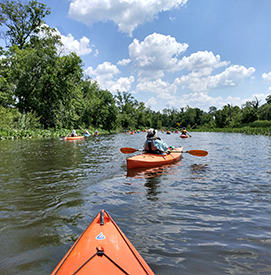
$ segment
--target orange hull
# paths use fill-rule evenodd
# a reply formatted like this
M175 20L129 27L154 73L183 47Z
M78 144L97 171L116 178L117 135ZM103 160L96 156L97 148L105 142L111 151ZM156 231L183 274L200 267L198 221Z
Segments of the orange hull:
M176 153L172 153L163 155L157 154L145 153L137 155L127 158L127 169L136 168L151 167L156 166L173 163L181 158L182 153L174 152ZM182 147L178 148L174 149L182 152Z
M186 135L180 135L181 138L188 138L188 137L187 133Z
M78 136L74 137L63 137L63 140L75 140L84 139L84 136Z
M110 274L115 275L132 274L137 275L144 274L155 275L150 268L128 239L113 220L109 214L103 210L94 218L94 219L77 240L65 256L60 262L54 270L51 275L62 275L76 274L80 275L85 274L101 274L105 275Z

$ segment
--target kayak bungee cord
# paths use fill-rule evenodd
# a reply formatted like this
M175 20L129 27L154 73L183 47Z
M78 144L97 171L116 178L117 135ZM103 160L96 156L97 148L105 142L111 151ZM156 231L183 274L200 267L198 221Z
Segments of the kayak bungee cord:
M108 256L104 253L104 250L100 247L96 247L97 251L94 255L90 258L80 267L71 275L75 275L78 272L92 259L96 256L96 255L101 257L104 256L108 259L124 273L124 274L129 275L129 273L128 273L123 269L115 262Z
M135 258L143 269L146 274L148 275L150 274L133 250L130 245L125 236L111 217L106 211L102 210L99 214L100 214L100 226L102 226L105 224L104 215L106 213L108 218L119 233L121 237L124 241L129 249L131 251ZM124 274L128 275L130 274L126 271L105 253L103 248L101 246L97 246L96 248L97 252L95 253L88 259L74 272L71 274L73 275L77 274L80 270L90 262L96 255L99 257L105 256L108 260L112 263ZM74 244L69 252L63 260L57 270L53 273L52 274L56 275L59 271L74 249L77 245L79 241L83 236L86 232L89 227L87 227ZM93 222L95 219L94 217Z
M129 273L128 273L122 268L113 260L107 255L105 254L103 249L100 247L96 247L97 251L93 256L84 263L81 267L76 270L72 275L74 275L80 270L92 259L96 256L96 255L101 257L104 256L109 260L123 272L124 274L129 275ZM146 273L147 274L149 274L136 255L129 245L116 225L116 224L109 214L105 211L100 211L100 225L104 225L104 212L107 214L110 220L114 225L127 245Z

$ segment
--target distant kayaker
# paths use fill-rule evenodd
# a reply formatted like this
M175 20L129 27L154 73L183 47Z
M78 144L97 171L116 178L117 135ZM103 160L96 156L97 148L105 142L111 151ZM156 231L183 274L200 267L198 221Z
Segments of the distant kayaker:
M162 153L167 151L168 150L168 146L162 139L158 137L157 132L158 131L152 128L147 131L146 140L144 146L144 151L150 153Z
M187 130L186 130L184 126L181 131L181 134L184 135L188 134Z
M98 130L96 130L94 134L96 136L98 136Z
M76 137L77 135L75 130L73 130L70 136L71 137Z

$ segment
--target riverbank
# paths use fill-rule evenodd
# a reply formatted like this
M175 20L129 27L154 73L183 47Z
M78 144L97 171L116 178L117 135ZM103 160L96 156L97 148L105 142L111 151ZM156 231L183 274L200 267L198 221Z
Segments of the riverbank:
M43 130L39 129L35 130L30 130L10 129L2 129L4 130L0 130L0 140L8 140L21 139L42 138L58 138L68 136L71 134L72 130L67 129L55 130ZM101 129L86 129L83 130L77 129L76 132L77 135L83 135L86 130L91 134L95 134L93 133L97 130L99 134L109 134L109 132Z

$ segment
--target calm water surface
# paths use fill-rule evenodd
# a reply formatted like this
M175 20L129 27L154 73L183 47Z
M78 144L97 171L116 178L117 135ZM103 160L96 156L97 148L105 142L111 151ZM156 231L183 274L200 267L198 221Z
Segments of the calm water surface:
M50 274L74 242L101 209L107 210L115 221L137 249L156 274L271 274L271 137L221 133L192 133L192 138L182 140L178 134L159 134L167 143L176 147L183 146L185 150L201 149L209 152L209 156L201 158L185 153L180 161L172 165L140 171L126 171L126 156L119 151L121 147L142 148L145 138L143 132L134 135L122 134L86 138L82 141L71 142L54 139L50 140L34 140L0 141L0 274Z

